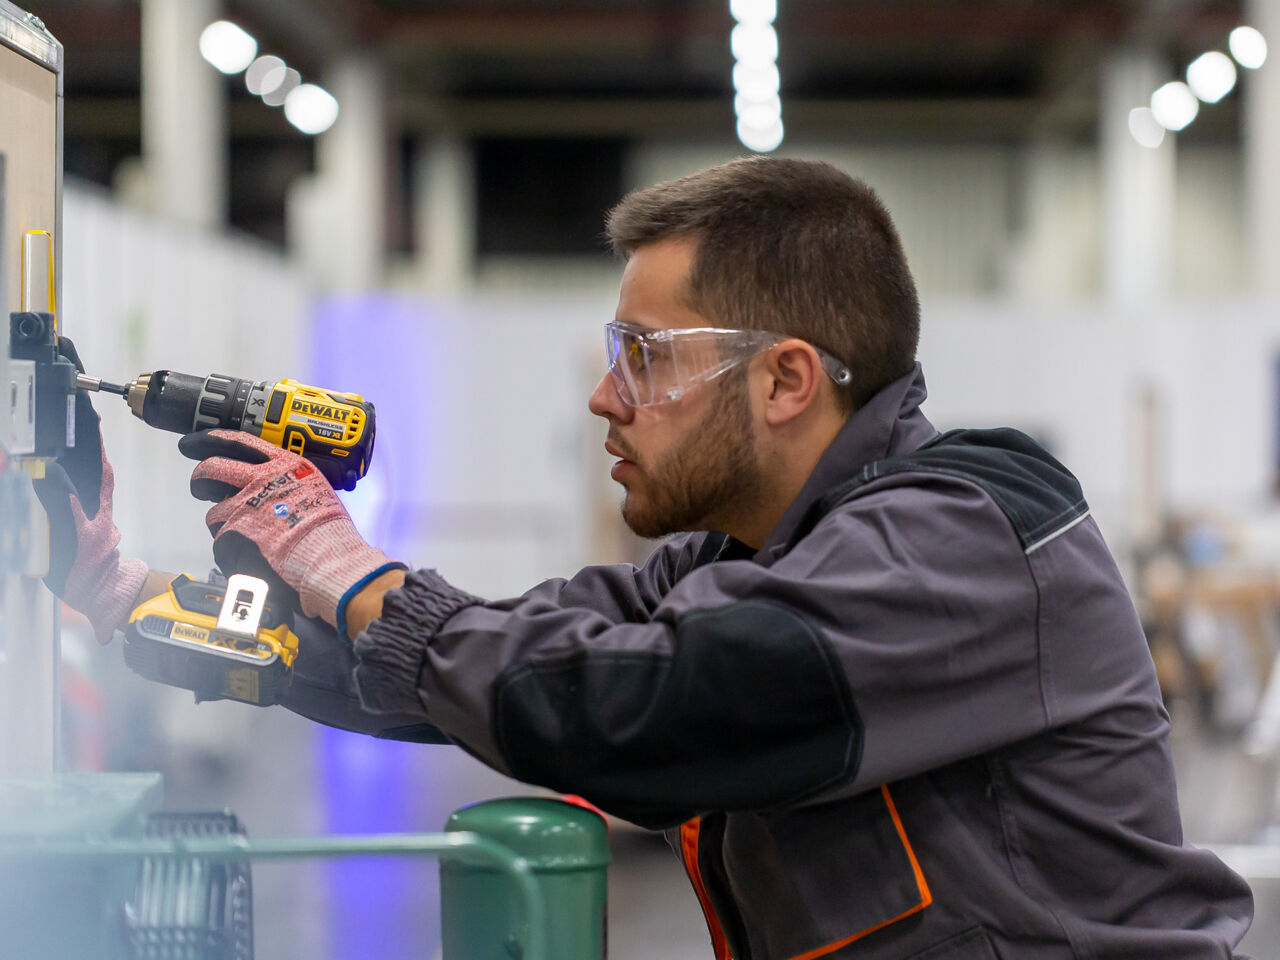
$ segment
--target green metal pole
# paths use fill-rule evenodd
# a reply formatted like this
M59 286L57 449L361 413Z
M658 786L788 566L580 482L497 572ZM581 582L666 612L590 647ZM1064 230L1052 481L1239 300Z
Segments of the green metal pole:
M538 955L556 960L601 960L608 954L606 925L608 848L606 823L601 816L580 806L546 798L519 798L490 801L462 808L449 816L445 830L482 836L516 853L528 865L546 906L546 922L541 932L524 924L511 895L510 880L485 864L452 860L441 863L441 901L443 960L523 960Z
M528 960L571 960L545 951L547 922L544 892L527 859L490 838L463 830L444 833L266 839L253 840L243 837L199 838L174 838L51 840L32 839L0 841L0 863L7 868L48 858L87 862L152 858L202 859L211 861L278 860L376 855L397 856L438 855L444 864L457 864L480 868L502 878L507 890L504 915L520 917L518 922L527 933L525 949L519 956ZM510 896L511 884L519 895L514 900ZM523 914L514 906L522 900Z

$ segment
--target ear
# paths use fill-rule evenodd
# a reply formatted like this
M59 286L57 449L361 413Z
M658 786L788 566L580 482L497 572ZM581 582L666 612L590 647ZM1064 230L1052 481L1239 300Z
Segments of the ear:
M765 353L765 372L768 378L769 392L765 399L764 416L769 426L781 426L800 416L817 401L825 374L818 354L810 344L798 339L787 339Z

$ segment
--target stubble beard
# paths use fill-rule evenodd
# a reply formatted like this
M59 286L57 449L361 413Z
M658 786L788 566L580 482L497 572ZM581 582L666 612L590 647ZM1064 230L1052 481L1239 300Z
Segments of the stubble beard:
M719 392L705 417L689 431L680 444L658 461L643 467L643 493L628 489L622 508L622 519L637 536L655 539L675 532L723 529L725 519L751 507L763 485L760 465L756 453L745 376L730 374L724 382L711 386Z

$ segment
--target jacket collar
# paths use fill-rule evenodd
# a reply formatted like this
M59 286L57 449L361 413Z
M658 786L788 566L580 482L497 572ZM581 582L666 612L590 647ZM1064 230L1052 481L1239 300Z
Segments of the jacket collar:
M754 560L768 565L778 558L809 507L829 490L852 476L868 463L913 451L937 435L937 431L919 408L928 394L921 366L918 361L910 373L886 386L877 393L849 419L823 454L803 487L770 533L763 547L755 555Z

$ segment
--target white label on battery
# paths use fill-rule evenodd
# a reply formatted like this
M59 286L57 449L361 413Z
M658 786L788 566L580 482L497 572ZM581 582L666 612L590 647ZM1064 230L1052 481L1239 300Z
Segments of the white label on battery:
M71 448L75 447L75 394L73 393L67 396L66 427L66 438L65 443L66 447Z

